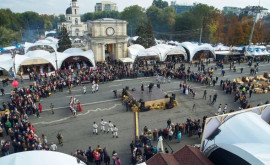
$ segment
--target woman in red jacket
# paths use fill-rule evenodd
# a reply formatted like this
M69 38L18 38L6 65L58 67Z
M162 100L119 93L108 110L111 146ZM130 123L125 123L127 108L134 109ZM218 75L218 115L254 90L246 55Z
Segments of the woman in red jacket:
M94 151L93 155L96 163L96 165L100 165L100 153L98 151Z
M39 105L39 110L41 114L42 112L42 105L39 103L38 107Z
M80 113L82 110L82 108L80 102L78 102L78 109Z

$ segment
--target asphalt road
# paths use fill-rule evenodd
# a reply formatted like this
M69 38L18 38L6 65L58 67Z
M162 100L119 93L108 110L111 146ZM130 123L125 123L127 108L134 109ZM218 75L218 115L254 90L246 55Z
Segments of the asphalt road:
M34 115L29 118L30 122L34 125L39 136L44 133L47 137L49 142L57 142L56 136L58 132L62 132L64 139L64 147L58 146L58 151L69 154L79 149L85 150L90 146L95 149L99 144L102 148L106 146L110 154L115 149L124 165L130 164L131 155L129 145L133 137L134 128L133 123L133 112L126 112L125 108L122 104L120 99L114 99L112 90L118 89L118 95L125 86L129 86L130 89L134 87L139 87L142 82L147 85L151 82L155 82L155 77L145 78L119 80L100 85L97 93L92 94L90 84L87 87L87 94L83 94L82 86L73 87L72 94L69 94L67 89L62 92L53 93L50 97L40 100L43 106L44 112L40 114L42 118L36 118ZM189 83L196 89L196 96L194 100L190 95L183 95L179 88L179 84L180 80L174 79L170 83L162 84L161 89L168 93L175 93L180 106L167 110L156 110L145 112L139 114L140 122L140 131L145 126L152 130L166 127L166 121L170 118L173 123L184 123L189 116L192 119L201 119L205 115L209 117L214 115L217 110L219 104L228 104L228 110L233 109L237 110L239 106L239 102L233 103L233 95L228 95L220 89L218 82L216 87L208 87L199 83ZM119 138L113 138L111 133L108 134L103 132L98 135L92 135L92 125L94 121L99 123L101 119L109 121L116 125L119 130ZM244 75L249 76L249 69L246 63L236 67L244 67L244 73L240 75L240 70L237 72L230 71L227 65L225 66L226 74L222 78L220 68L213 73L221 78L218 79L228 79L232 80ZM180 144L174 138L169 144L175 152L186 144L192 145L200 143L200 139L196 136L188 137L184 135ZM69 110L68 105L71 96L78 97L82 105L83 111L78 114L77 118L74 118ZM206 101L202 99L204 89L207 89L209 94L219 93L216 104L212 106L208 105ZM270 96L269 94L253 94L252 98L248 99L251 105L255 106L259 103L264 103ZM267 63L261 63L259 75L266 71L270 71L270 65ZM49 108L51 102L55 105L55 114L52 115ZM0 102L9 100L9 95L0 98ZM196 112L190 112L194 103L196 104ZM4 89L10 91L10 85ZM26 80L24 86L30 84ZM195 72L197 68L192 67ZM157 142L153 142L154 147ZM164 142L164 147L168 147Z

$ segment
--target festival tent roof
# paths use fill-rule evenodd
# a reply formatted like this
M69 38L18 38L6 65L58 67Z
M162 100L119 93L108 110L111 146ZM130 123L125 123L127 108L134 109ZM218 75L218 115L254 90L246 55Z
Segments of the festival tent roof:
M18 72L21 65L27 65L40 64L44 64L48 63L52 64L53 67L56 68L55 59L55 53L49 53L48 51L40 50L36 50L34 51L30 51L28 52L24 55L16 55L15 58L15 66L16 72Z
M49 46L53 48L55 52L57 51L58 39L51 37L47 37L47 38L40 40L39 40L34 43L30 43L26 42L24 46L25 48L25 52L28 52L29 48L36 46L40 46L44 45L45 46Z
M136 44L129 46L128 49L128 56L133 59L135 59L139 52L145 50L145 49L142 45Z
M165 61L167 57L167 56L172 55L179 55L180 54L184 56L184 60L187 60L187 54L185 49L181 46L177 46L171 49L166 52L164 58L163 56L163 61Z
M159 44L154 46L153 46L147 49L143 50L138 53L138 57L147 57L154 56L160 59L161 61L164 60L165 57L167 52L175 47L175 46L168 45L164 44Z
M80 162L77 158L63 153L51 151L24 151L26 152L21 152L8 155L0 158L0 164L3 165L29 165L31 164L46 165L87 165L81 161Z
M189 59L191 62L194 56L198 51L207 50L211 52L214 56L216 58L215 52L213 47L209 44L205 44L199 45L196 43L186 42L184 42L179 44L180 45L187 49L188 50L187 54L189 55Z
M266 106L256 107L243 112L238 112L227 115L223 115L213 118L206 120L207 124L204 131L203 139L205 139L202 150L207 154L214 151L210 149L214 146L217 146L226 150L240 157L245 160L251 164L270 164L270 127L268 123L270 119L270 105ZM211 138L209 137L213 136L210 134L216 134ZM219 130L217 134L213 133ZM222 121L220 123L219 119Z
M120 58L119 60L123 62L124 63L134 63L134 59L133 59L129 57L125 58Z
M63 53L57 52L57 55L58 65L61 66L65 59L66 59L73 56L82 56L87 58L92 64L94 68L95 66L95 60L94 55L92 50L84 51L82 49L78 48L70 48L66 50Z
M1 68L7 71L8 72L12 69L13 63L12 55L10 54L3 54L1 55L0 56L0 60L1 58L0 63L0 68Z
M246 56L259 56L270 55L270 54L267 50L265 46L261 46L253 45L249 47L247 46L245 46L246 50L247 50L246 52Z
M214 49L216 51L228 51L230 48L231 47L225 46L223 44L219 44L215 46Z

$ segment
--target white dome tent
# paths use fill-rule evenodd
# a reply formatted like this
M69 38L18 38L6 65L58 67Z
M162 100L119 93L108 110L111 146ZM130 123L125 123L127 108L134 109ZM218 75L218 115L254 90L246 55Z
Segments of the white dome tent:
M0 68L3 69L8 73L13 70L13 62L12 55L10 54L3 54L1 55L0 56L1 60L0 61Z
M212 54L213 58L216 58L215 51L213 47L209 44L205 44L199 45L196 43L187 42L183 42L183 43L178 44L185 48L187 53L188 59L190 61L194 60L194 56L197 55L195 54L201 51L208 51Z
M94 55L92 51L93 50L84 51L78 48L72 48L68 49L62 53L60 52L55 52L51 53L47 51L41 50L30 51L28 52L24 55L16 55L15 58L15 67L17 74L21 66L28 65L34 65L32 64L38 65L47 64L51 64L55 71L58 68L56 67L60 68L65 60L73 57L74 57L76 61L80 56L86 58L91 63L94 68L95 66L95 62ZM56 60L57 62L57 67L56 64Z
M81 56L86 58L90 61L94 68L95 66L95 62L94 55L92 50L84 51L82 49L78 48L70 48L66 50L62 53L58 52L57 53L58 66L61 67L63 63L67 58L72 57Z
M135 60L137 56L140 51L144 51L145 49L142 45L136 44L129 46L128 49L128 55L131 59Z
M21 152L8 155L0 158L0 164L3 165L28 165L32 164L41 165L87 165L82 161L81 161L75 157L63 153L51 151L24 151L26 152Z
M241 162L245 161L250 164L254 164L258 165L265 164L270 164L270 138L269 140L270 132L270 104L265 105L244 110L217 116L205 119L205 126L202 139L201 150L215 163L233 160Z
M177 46L171 49L166 52L164 57L163 60L164 61L166 60L168 56L173 56L177 55L179 56L183 56L183 59L186 61L188 59L187 54L185 50L182 46Z
M265 56L270 55L270 54L267 50L265 46L261 46L253 45L249 47L247 46L245 46L246 51L247 50L245 54L247 55L245 56Z
M45 64L50 63L54 68L54 69L56 68L55 59L55 53L49 53L48 51L40 50L36 50L34 51L30 51L24 55L16 55L15 58L15 69L17 74L21 66L26 65L30 65L37 64L35 65L41 64Z

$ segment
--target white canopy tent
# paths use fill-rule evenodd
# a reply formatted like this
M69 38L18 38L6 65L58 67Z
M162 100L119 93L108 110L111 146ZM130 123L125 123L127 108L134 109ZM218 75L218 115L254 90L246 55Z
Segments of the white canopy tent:
M126 58L120 58L119 60L123 62L124 63L134 63L134 59L128 57Z
M47 38L40 40L36 41L35 43L31 43L27 42L24 44L25 51L27 54L28 50L32 47L39 46L48 46L53 48L55 52L57 52L58 42L59 40L55 38L51 37L47 37Z
M13 61L12 56L11 54L3 54L1 55L0 56L0 60L1 58L0 63L0 68L1 68L8 72L11 70L14 70L12 69L13 65Z
M230 47L226 46L224 46L224 45L220 43L221 44L216 45L214 48L215 51L229 51Z
M84 51L82 49L78 48L70 48L66 50L63 53L57 52L57 58L59 67L61 66L65 59L66 59L73 56L82 56L86 58L90 61L94 68L95 66L95 60L94 55L92 50Z
M77 159L77 158L63 153L51 151L24 151L26 152L21 152L5 156L0 158L0 164L3 165L31 165L29 164L36 165L86 165L85 163Z
M165 61L166 60L168 56L173 55L183 55L184 56L184 60L187 60L187 54L185 50L182 46L177 46L171 49L166 52L164 58L163 56L163 61Z
M92 51L93 50L84 51L78 48L71 48L69 49L68 49L62 53L60 52L49 53L48 51L40 50L30 51L28 52L24 55L16 55L15 60L15 68L17 72L19 71L20 67L20 66L25 65L44 64L50 63L54 68L54 69L58 68L56 66L56 58L57 60L57 64L59 68L60 68L62 64L67 58L71 57L82 56L86 58L92 63L93 67L95 67L95 62L94 55Z
M205 50L209 51L213 54L214 58L216 58L215 51L213 47L209 44L205 44L199 45L196 43L187 42L184 42L179 44L180 45L186 49L187 51L187 55L189 56L189 60L192 61L193 59L193 58L197 52Z
M16 55L15 58L15 65L16 73L18 73L20 66L24 65L28 65L43 64L49 63L55 68L56 68L55 59L55 53L49 53L48 51L40 50L36 50L34 51L30 51L24 55Z
M270 127L268 123L270 120L270 105L265 105L263 106L257 107L246 110L240 111L234 113L223 115L218 116L206 119L204 133L203 133L201 150L208 156L217 149L220 148L224 149L238 156L247 161L251 164L270 164Z
M135 44L128 47L128 56L133 59L135 60L135 59L140 51L146 50L145 49L142 45L136 44Z
M270 55L270 54L267 50L265 46L261 46L253 45L249 47L247 46L245 46L245 47L247 51L245 53L246 56L263 56Z

